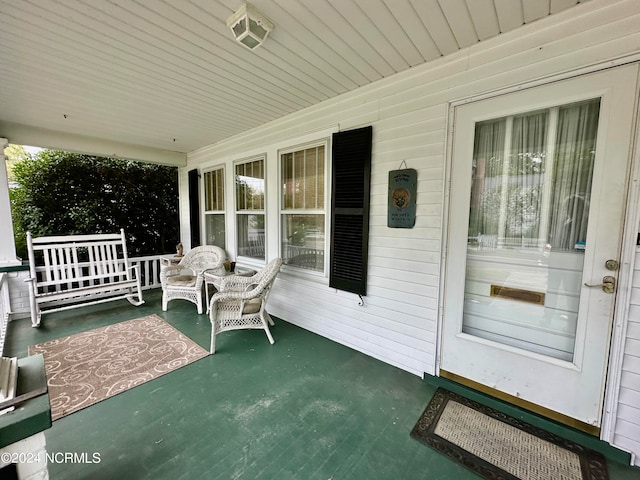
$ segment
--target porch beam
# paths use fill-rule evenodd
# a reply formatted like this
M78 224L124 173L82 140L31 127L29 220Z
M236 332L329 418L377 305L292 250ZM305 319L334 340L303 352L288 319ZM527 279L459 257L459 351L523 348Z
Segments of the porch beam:
M145 146L123 143L104 139L73 134L9 122L0 122L0 137L4 137L12 144L33 146L92 155L109 158L120 158L151 163L175 166L186 166L186 153Z

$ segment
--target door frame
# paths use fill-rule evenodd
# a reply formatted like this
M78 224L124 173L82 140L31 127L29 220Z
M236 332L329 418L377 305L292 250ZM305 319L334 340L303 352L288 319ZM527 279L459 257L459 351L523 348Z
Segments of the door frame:
M605 391L600 438L613 444L618 410L624 348L627 331L637 245L640 238L640 96L639 88L640 80L640 73L636 81L636 96L633 100L635 104L632 133L633 137L630 149L626 209L622 234L622 239L620 265L613 317L613 325L611 335L611 343L605 380ZM640 61L632 62L640 66Z
M450 101L446 112L447 136L445 146L445 160L441 249L437 331L435 376L440 377L444 319L444 303L448 263L449 219L452 184L453 150L455 123L454 111L456 107L478 101L497 97L522 90L537 87L626 65L636 65L637 71L633 114L632 141L629 150L625 211L623 215L622 236L620 258L620 268L618 272L618 287L615 293L608 363L605 373L603 405L599 438L612 443L614 437L627 326L636 251L636 243L640 237L640 227L638 223L640 216L640 96L638 87L640 83L640 61L636 59L619 59L613 61L534 80L484 93ZM510 403L510 395L506 394L497 397Z

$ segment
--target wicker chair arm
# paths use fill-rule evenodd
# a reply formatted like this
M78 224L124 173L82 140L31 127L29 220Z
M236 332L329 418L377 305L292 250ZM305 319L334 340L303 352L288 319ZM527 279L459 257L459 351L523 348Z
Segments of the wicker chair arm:
M184 268L176 265L177 266L166 266L162 268L161 267L160 274L161 278L164 277L168 277L178 275L181 273Z
M161 268L160 273L160 280L162 285L164 286L168 278L175 276L183 275L185 271L189 274L194 274L190 269L183 267L179 265L174 266L168 266ZM200 286L202 283L200 281Z
M223 278L220 284L220 292L241 292L249 290L254 285L258 283L255 275L248 277L236 275L231 275Z
M238 301L247 300L261 296L251 289L250 291L223 291L215 293L212 297L210 303L212 306L215 302Z

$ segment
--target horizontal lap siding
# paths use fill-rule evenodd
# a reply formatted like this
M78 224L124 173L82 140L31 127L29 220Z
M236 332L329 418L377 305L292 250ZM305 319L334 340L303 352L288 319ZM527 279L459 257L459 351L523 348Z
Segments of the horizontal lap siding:
M369 304L369 297L376 296L373 292L365 298L365 305L360 307L354 295L330 289L327 293L327 287L303 285L300 281L281 274L269 300L271 313L290 322L408 371L420 372L423 367L425 354L431 356L435 355L435 345L424 327L423 307L418 308L413 312L398 312L389 307L389 300L377 298L377 304ZM435 317L432 323L435 329Z
M330 129L335 131L373 125L368 294L361 307L357 296L329 288L326 279L309 278L282 270L270 297L269 308L274 315L415 374L435 373L443 231L447 136L449 102L534 81L640 52L640 1L608 2L593 0L567 14L560 14L477 44L452 55L388 78L268 124L232 139L192 152L182 175L189 169L226 163L229 169L232 162L256 151L267 152L267 231L278 237L277 149L296 144L297 138ZM639 370L635 358L640 356L639 336L627 341L617 438L620 446L640 454L640 433L637 429L640 405ZM388 171L400 168L403 161L418 172L416 225L411 229L387 229ZM635 336L640 324L640 288L638 284L637 300L629 330ZM268 247L270 258L280 254L273 240Z
M300 277L281 274L270 298L270 312L279 317L418 375L435 372L436 331L441 236L446 106L433 109L426 109L372 122L373 132L371 184L368 293L361 307L357 296L316 284L307 291L301 285ZM417 199L418 203L416 226L412 229L388 229L387 222L388 171L399 168L403 160L418 171ZM340 111L339 115L348 116L348 112ZM311 295L315 299L309 304Z
M636 454L636 464L640 465L640 248L636 252L629 314L620 382L620 391L614 440L616 445Z

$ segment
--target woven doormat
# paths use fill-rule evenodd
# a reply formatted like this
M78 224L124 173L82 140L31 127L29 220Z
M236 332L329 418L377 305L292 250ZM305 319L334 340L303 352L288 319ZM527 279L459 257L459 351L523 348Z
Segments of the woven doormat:
M439 388L411 432L412 437L426 444L487 479L522 480L608 480L606 459L601 454L524 422L462 397L445 389Z

